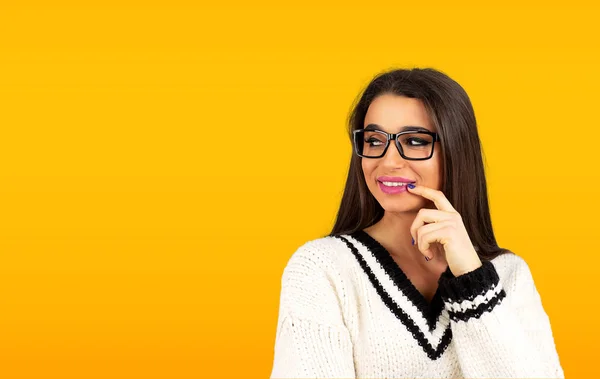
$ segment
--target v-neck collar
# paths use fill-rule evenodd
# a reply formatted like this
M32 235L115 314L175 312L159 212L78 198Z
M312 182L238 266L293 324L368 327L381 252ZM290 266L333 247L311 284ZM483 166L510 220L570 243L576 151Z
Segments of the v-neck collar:
M391 254L378 241L363 230L359 230L349 235L366 246L392 280L399 290L403 292L406 296L415 306L427 321L428 326L430 331L434 329L437 321L443 310L444 306L439 287L436 291L430 303L425 298L414 285L394 260Z
M438 290L429 304L407 277L393 259L389 252L377 241L362 230L354 233L333 236L343 242L351 252L384 304L409 331L430 359L435 360L441 356L452 340L452 333L448 311L444 307L443 301Z

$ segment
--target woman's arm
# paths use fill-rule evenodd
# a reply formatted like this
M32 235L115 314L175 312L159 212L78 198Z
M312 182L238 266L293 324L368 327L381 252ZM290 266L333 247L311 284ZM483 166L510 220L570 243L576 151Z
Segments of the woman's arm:
M545 312L528 266L524 260L516 255L508 252L509 256L503 256L495 259L506 259L509 265L506 277L501 282L494 265L490 262L484 262L482 266L471 272L455 277L447 270L439 279L440 292L450 316L454 344L464 376L468 378L482 377L565 378L556 350L548 316Z
M282 276L279 312L274 352L274 361L270 378L355 378L352 344L350 334L343 321L340 303L344 297L341 286L336 285L336 279L329 275L334 269L323 241L311 241L299 248L290 259Z
M278 326L274 356L274 362L270 378L354 378L355 374L352 356L352 344L347 330L317 323L313 321L300 319L288 314L283 314Z

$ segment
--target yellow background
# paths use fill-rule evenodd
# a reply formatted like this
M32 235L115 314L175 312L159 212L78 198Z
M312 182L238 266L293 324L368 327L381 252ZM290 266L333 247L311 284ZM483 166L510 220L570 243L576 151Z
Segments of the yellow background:
M529 263L552 325L563 368L568 378L591 377L595 371L599 335L597 298L599 193L598 144L599 32L597 7L571 1L553 5L498 2L497 7L473 4L447 5L398 1L327 4L321 1L290 4L139 2L24 3L0 5L0 378L131 378L268 377L271 369L282 270L297 246L329 232L337 210L351 152L344 125L352 101L376 73L392 67L432 67L442 70L463 85L473 101L485 152L492 216L499 244L523 256Z

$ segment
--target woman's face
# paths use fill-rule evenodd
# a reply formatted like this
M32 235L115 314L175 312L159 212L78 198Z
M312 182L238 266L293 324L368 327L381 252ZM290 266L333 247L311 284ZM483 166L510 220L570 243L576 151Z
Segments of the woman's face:
M432 203L423 197L404 191L397 193L389 193L390 189L380 182L381 176L400 177L411 180L417 184L438 190L441 190L442 168L440 143L436 141L433 156L427 160L416 161L403 159L400 154L394 142L390 140L390 144L384 156L380 158L362 158L362 167L368 188L385 211L397 213L410 211L415 212L422 208L432 208ZM366 114L364 122L364 128L372 124L378 125L377 129L392 133L400 132L404 126L419 126L433 132L438 132L430 119L421 100L392 94L384 94L376 97L371 103Z

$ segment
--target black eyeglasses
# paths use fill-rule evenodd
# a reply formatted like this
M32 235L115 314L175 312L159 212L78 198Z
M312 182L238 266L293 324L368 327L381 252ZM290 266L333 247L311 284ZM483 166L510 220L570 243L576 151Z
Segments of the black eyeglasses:
M435 143L441 140L437 133L426 131L403 131L398 133L392 134L379 130L372 130L360 129L353 131L353 141L355 153L359 156L365 158L380 158L384 156L390 144L390 140L395 140L395 144L402 158L409 160L425 160L430 159L433 155Z

